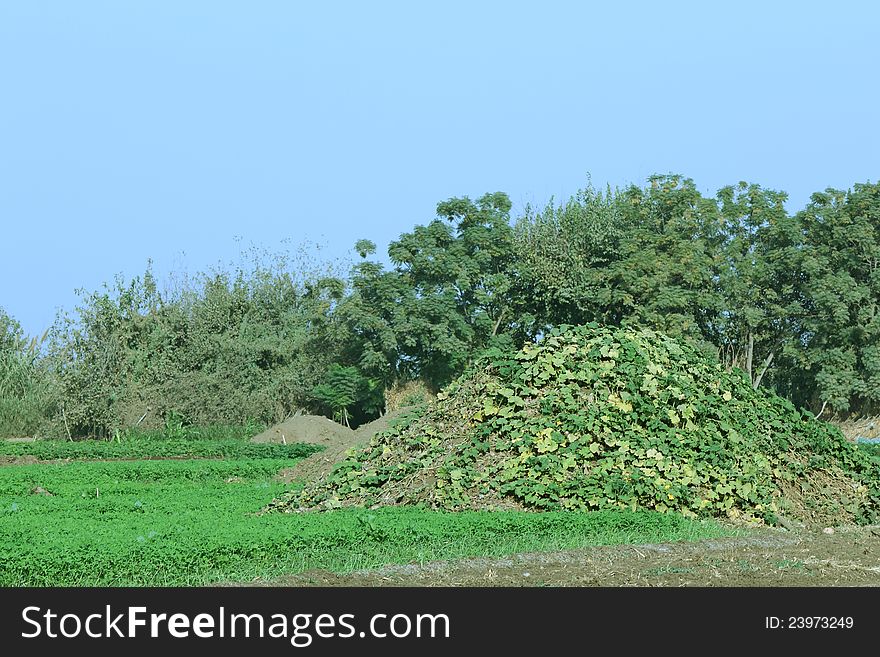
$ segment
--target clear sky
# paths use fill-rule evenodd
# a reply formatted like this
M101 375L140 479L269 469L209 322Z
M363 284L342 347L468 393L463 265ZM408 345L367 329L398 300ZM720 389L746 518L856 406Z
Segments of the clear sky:
M505 190L517 209L572 195L591 177L595 186L641 184L651 173L683 173L707 194L742 179L790 193L789 209L800 209L813 191L877 180L880 166L880 5L874 2L450 2L138 1L0 0L0 304L33 335L50 325L57 308L73 309L76 288L95 290L118 273L129 277L142 273L150 257L159 276L180 267L195 272L234 258L244 243L275 250L306 240L326 243L330 257L345 257L357 238L371 238L383 249L399 234L431 219L438 200Z

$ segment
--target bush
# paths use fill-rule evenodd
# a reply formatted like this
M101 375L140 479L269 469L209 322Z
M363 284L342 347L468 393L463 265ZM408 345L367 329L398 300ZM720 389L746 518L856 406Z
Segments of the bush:
M84 296L75 314L57 319L50 356L61 386L68 421L74 435L108 437L141 421L141 428L161 428L169 417L185 418L190 424L243 424L249 420L271 425L299 409L313 407L312 389L322 381L331 363L338 361L342 340L331 313L345 288L339 279L292 271L285 260L268 264L258 257L253 266L202 274L180 288L162 295L150 270L128 282L120 278L102 290Z

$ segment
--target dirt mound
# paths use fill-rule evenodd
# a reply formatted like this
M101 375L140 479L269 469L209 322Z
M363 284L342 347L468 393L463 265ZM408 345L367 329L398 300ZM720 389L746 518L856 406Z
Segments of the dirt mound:
M331 445L340 440L344 441L352 434L352 430L325 417L312 415L298 415L284 421L251 438L249 442L262 443L308 443L326 445Z
M289 511L335 508L346 505L420 504L443 509L573 509L642 508L677 511L689 516L712 516L784 522L786 518L823 525L876 521L880 512L880 466L844 438L838 430L763 388L755 390L740 370L726 372L720 364L690 346L649 330L611 329L590 325L561 328L516 353L493 352L436 398L421 415L381 433L322 480L273 503L272 507Z
M324 449L304 459L291 468L286 468L279 472L278 477L284 482L301 481L311 481L329 473L337 463L344 459L350 449L368 443L375 433L386 430L391 422L400 413L394 411L352 430L322 416L302 415L287 420L252 438L250 442L302 442L322 445Z

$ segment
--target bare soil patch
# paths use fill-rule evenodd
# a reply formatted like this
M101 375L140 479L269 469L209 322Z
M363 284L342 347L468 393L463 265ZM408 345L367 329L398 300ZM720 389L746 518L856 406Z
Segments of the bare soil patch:
M0 467L15 465L29 465L41 463L41 461L34 456L26 455L20 456L0 455Z
M344 440L350 434L352 430L325 417L312 415L298 415L284 421L251 438L249 442L260 443L277 443L281 444L294 443L309 443L325 445L331 445L337 441Z
M323 571L311 571L272 580L246 582L247 586L370 586L580 586L749 586L770 587L793 586L880 586L880 526L866 527L838 527L832 535L824 532L789 532L767 528L750 530L747 536L698 541L656 544L604 546L550 553L527 553L498 558L479 558L388 566L341 575Z

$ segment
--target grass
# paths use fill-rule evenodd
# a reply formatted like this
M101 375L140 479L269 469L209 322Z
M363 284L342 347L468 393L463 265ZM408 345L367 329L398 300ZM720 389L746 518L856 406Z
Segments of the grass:
M221 581L248 581L320 568L340 573L392 563L412 563L469 556L499 556L525 551L546 551L604 544L688 540L729 535L731 531L711 522L692 521L677 515L648 512L557 512L535 513L499 512L440 512L411 508L388 508L372 511L349 509L327 513L255 515L264 505L291 487L272 479L279 468L292 465L292 458L276 458L269 445L258 445L262 457L211 461L74 462L0 467L0 586L155 586L198 585ZM33 493L35 489L48 491L51 495Z

